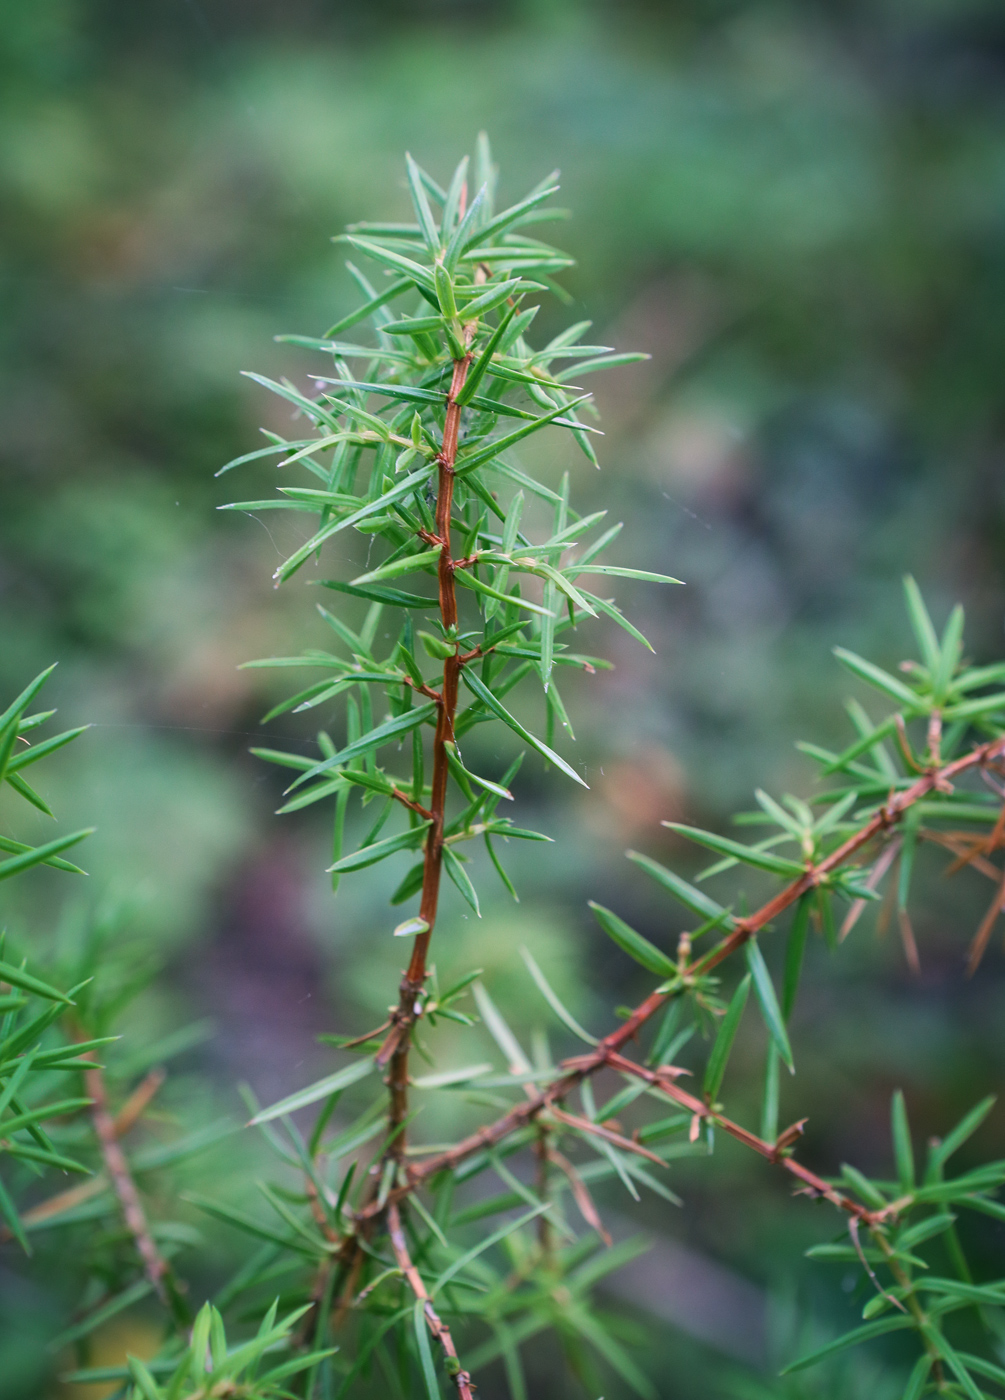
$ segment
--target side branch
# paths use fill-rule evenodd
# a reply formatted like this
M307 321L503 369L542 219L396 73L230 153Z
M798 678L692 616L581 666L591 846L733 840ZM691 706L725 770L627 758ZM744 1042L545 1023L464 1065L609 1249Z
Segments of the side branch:
M119 1131L116 1120L109 1107L103 1073L96 1064L84 1072L86 1091L92 1102L90 1112L108 1176L120 1205L124 1219L143 1263L145 1274L164 1306L170 1306L165 1283L169 1267L159 1252L150 1230L139 1194L125 1155L119 1143Z
M446 1361L446 1368L462 1400L474 1400L470 1374L461 1368L450 1329L440 1318L434 1309L422 1277L410 1257L404 1235L398 1205L390 1205L387 1218L389 1236L397 1263L416 1298L423 1303L423 1312L430 1332L442 1348Z
M424 807L418 802L408 796L396 787L392 788L391 796L413 811L418 814L426 820L433 820L433 813Z
M579 1083L609 1065L643 1077L648 1073L628 1059L619 1064L621 1049L636 1037L643 1025L672 997L685 989L683 981L671 990L652 992L617 1029L599 1042L595 1051L567 1063L565 1072L492 1123L483 1126L451 1148L430 1157L419 1165L407 1165L407 1183L394 1188L388 1199L396 1203L441 1171L453 1169L469 1156L494 1145L534 1120L539 1113L567 1096ZM688 968L688 980L717 966L804 894L819 885L822 877L844 865L877 835L894 827L909 808L934 790L945 790L953 778L1005 754L1005 739L995 739L939 769L932 769L906 790L891 797L862 828L816 866L794 880L758 910L738 922L735 931ZM871 1225L878 1217L851 1202L791 1158L780 1154L779 1146L766 1143L712 1111L709 1106L685 1094L692 1112L714 1119L726 1131L771 1160L778 1161L812 1191L823 1196ZM365 1220L379 1213L374 1203L361 1209L357 1219ZM659 1078L661 1089L669 1080Z
M788 1143L792 1130L787 1130L776 1143L770 1143L751 1133L704 1102L677 1086L670 1073L650 1070L620 1055L611 1054L606 1061L611 1068L643 1080L697 1117L714 1123L730 1135L774 1164L779 1165L800 1180L808 1193L824 1198L856 1219L870 1226L880 1223L889 1211L871 1211L833 1188L830 1184L786 1154Z
M1005 752L1005 739L995 739L976 748L966 755L938 769L930 769L909 788L890 797L864 826L822 861L791 883L753 915L737 921L736 930L689 969L694 974L703 974L714 968L758 931L802 896L818 886L826 875L838 869L877 835L895 826L908 809L934 791L945 791L959 774L976 767L981 767Z

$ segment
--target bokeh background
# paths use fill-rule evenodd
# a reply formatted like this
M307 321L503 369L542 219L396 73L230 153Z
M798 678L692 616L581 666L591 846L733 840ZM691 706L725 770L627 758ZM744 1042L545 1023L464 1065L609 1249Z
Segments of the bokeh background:
M281 783L246 753L254 742L309 743L309 728L259 722L279 691L240 661L326 643L300 576L275 594L270 572L300 538L289 517L217 514L223 501L271 492L269 467L215 480L220 463L257 445L257 425L288 427L241 369L306 378L308 358L271 340L285 330L317 335L353 304L354 290L329 237L353 218L405 216L404 149L442 180L485 127L513 199L557 165L573 218L556 236L579 260L564 280L575 304L542 311L545 331L588 316L602 342L653 356L595 381L604 421L600 476L576 455L535 459L545 473L571 467L577 504L626 521L620 560L679 575L686 589L624 588L618 598L655 643L654 657L606 625L584 642L617 666L568 690L589 795L529 766L517 816L559 839L513 859L523 903L488 894L481 923L449 895L438 937L443 973L477 964L521 1030L539 1021L517 951L525 942L582 1017L598 1028L639 983L590 922L584 900L595 896L668 947L681 925L620 854L629 845L695 869L657 823L670 816L723 826L759 785L809 794L813 778L793 739L840 742L849 683L828 654L837 642L893 664L909 650L898 577L914 572L940 625L955 598L967 604L969 654L986 661L1003 653L1005 512L1005 12L991 0L665 0L146 0L39 0L4 6L0 35L0 682L5 696L54 659L61 719L94 728L46 772L44 788L66 826L94 822L88 896L46 871L3 895L3 917L42 949L70 899L122 902L132 934L164 962L167 974L142 1004L142 1034L200 1021L171 1102L179 1112L240 1117L239 1078L269 1100L325 1071L318 1031L362 1031L391 998L400 951L387 937L386 876L352 876L334 901L323 874L328 833L320 815L275 818ZM771 1379L801 1330L822 1334L856 1314L848 1280L800 1257L834 1225L726 1143L711 1162L681 1164L671 1175L685 1208L605 1196L619 1232L647 1231L653 1250L609 1286L608 1303L662 1397L899 1394L896 1346L790 1384ZM811 1113L806 1159L825 1171L847 1158L884 1170L889 1091L903 1085L920 1144L1002 1080L1005 988L1000 947L972 984L962 980L962 952L986 894L924 874L916 919L924 971L911 979L898 946L864 921L837 958L815 949L794 1032L800 1074L784 1087L783 1118ZM56 1395L47 1341L74 1305L52 1256L26 1271L7 1245L0 1256L0 1369L11 1400ZM754 1122L763 1046L752 1028L726 1089ZM530 1355L540 1394L584 1395L544 1346ZM233 1198L250 1197L257 1151L243 1139L224 1161ZM240 1251L221 1229L194 1283L208 1289ZM1000 1273L1005 1231L983 1219L977 1250ZM1005 1147L1005 1108L974 1145L989 1156ZM501 1395L501 1378L486 1372L482 1394Z

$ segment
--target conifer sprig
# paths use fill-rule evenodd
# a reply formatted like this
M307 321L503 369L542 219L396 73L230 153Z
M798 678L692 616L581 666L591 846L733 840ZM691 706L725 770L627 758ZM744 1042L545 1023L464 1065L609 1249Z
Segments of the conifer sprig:
M502 1362L512 1400L528 1400L522 1346L550 1329L595 1396L607 1371L644 1400L659 1394L592 1295L599 1278L634 1257L636 1241L612 1246L594 1192L610 1183L682 1204L666 1181L676 1159L707 1156L723 1131L835 1212L839 1235L809 1253L859 1271L863 1323L793 1359L790 1372L897 1331L915 1343L901 1394L980 1397L1005 1382L997 1341L1005 1280L978 1280L955 1230L961 1211L1004 1219L1005 1163L987 1162L948 1176L948 1162L979 1129L994 1101L982 1101L917 1166L905 1099L893 1096L891 1176L872 1178L850 1165L826 1177L797 1159L805 1115L780 1129L783 1096L802 1114L798 1081L799 1027L793 1023L807 941L818 934L837 953L873 903L895 904L908 963L921 958L907 906L921 848L947 849L953 865L994 883L993 899L966 955L972 973L986 954L1005 886L1005 664L973 668L962 659L962 611L953 612L940 638L912 579L904 587L919 656L895 674L839 648L840 665L881 697L887 713L877 721L850 702L854 739L840 755L804 744L822 779L811 799L757 792L757 809L736 819L755 839L666 822L712 861L691 880L639 851L627 855L685 914L675 949L659 930L636 931L616 911L592 904L600 928L648 979L649 993L602 1034L573 1015L527 949L523 955L536 996L578 1053L557 1059L542 1036L529 1054L474 969L442 987L430 958L444 873L476 913L481 899L465 847L480 840L508 892L516 896L494 840L548 840L504 815L527 748L577 783L584 780L564 750L572 731L555 679L568 664L593 672L606 663L572 648L571 631L612 621L645 642L613 601L582 588L583 576L673 582L650 570L600 562L621 528L573 509L569 474L529 473L519 446L535 433L567 434L594 463L590 397L571 385L595 369L634 358L584 341L586 322L533 349L535 299L570 262L533 231L552 211L555 177L496 213L496 175L485 139L444 188L408 157L411 222L355 224L345 237L374 279L348 264L365 301L322 336L284 338L331 361L311 392L254 376L301 415L305 434L235 458L224 471L275 453L310 479L234 509L284 509L317 517L307 538L276 571L283 583L315 561L336 603L318 610L332 647L249 664L322 673L270 713L322 711L317 756L262 748L259 757L290 772L283 813L330 801L334 808L332 880L410 852L413 858L390 903L413 906L392 932L413 944L389 1017L363 1037L325 1036L348 1059L319 1080L249 1114L281 1164L256 1213L191 1194L189 1204L246 1235L256 1250L190 1326L181 1291L165 1299L172 1314L161 1353L148 1363L74 1373L74 1380L116 1382L128 1400L193 1400L232 1394L247 1400L332 1400L378 1393L434 1400L447 1388L467 1400L483 1367ZM494 1115L457 1142L424 1143L413 1123L427 1096L448 1093L495 1106ZM762 1026L764 1088L758 1132L726 1112L755 1013ZM69 1336L76 1339L153 1289L147 1231L130 1227L135 1273ZM525 749L504 772L476 773L464 736L481 723L509 728ZM414 1073L418 1034L448 1021L476 1045L465 1063ZM541 689L544 735L513 715L509 695L522 681ZM349 530L373 543L365 571L336 577ZM371 812L354 849L346 849L347 808L356 797ZM309 1110L307 1131L291 1116Z
M319 461L330 453L323 490L281 487L292 509L314 504L320 527L275 573L286 581L342 530L361 529L385 546L385 558L339 589L372 600L362 637L326 614L352 659L319 654L301 659L332 674L330 679L295 695L292 708L313 708L347 695L349 742L300 773L289 790L315 783L287 806L334 798L340 835L345 815L338 799L353 786L362 787L364 803L383 794L387 818L396 799L405 809L406 827L378 841L373 829L355 857L336 852L335 876L410 849L422 853L419 910L396 931L414 934L412 955L377 1063L388 1067L393 1157L402 1162L407 1140L409 1042L426 993L428 951L437 919L443 871L477 911L478 899L456 843L481 836L506 882L490 838L531 836L495 814L499 784L465 769L458 743L470 725L495 717L578 784L584 779L552 746L555 717L570 730L552 674L568 659L563 633L598 611L572 581L580 572L606 572L672 583L665 575L598 565L584 538L604 519L601 512L584 520L571 508L568 475L556 490L525 475L511 456L517 444L551 426L569 431L592 462L596 457L576 412L590 400L549 373L553 358L580 359L588 370L642 356L611 356L601 347L576 345L585 323L536 352L525 339L537 309L522 303L570 260L519 230L539 218L558 187L553 181L496 215L494 168L483 144L478 187L470 201L463 161L447 195L408 157L406 165L416 223L355 225L345 237L354 249L398 279L382 294L351 267L368 300L360 318L372 320L377 343L372 348L286 336L334 358L334 373L315 379L318 393L310 400L289 384L254 378L298 407L319 433L316 441L300 440L280 466L300 462L317 476ZM548 740L532 734L501 703L515 681L536 670L545 694ZM521 529L526 492L554 502L553 530L537 545ZM412 734L412 773L394 776L378 765L377 751ZM377 660L371 646L384 611L408 610L389 657ZM435 581L436 595L399 592L398 579L422 588L423 576ZM523 577L543 581L542 604L523 596ZM382 696L391 718L374 724L371 688ZM453 795L462 798L463 813L451 823L447 812ZM368 361L360 378L348 369L349 359ZM432 630L415 632L425 610ZM459 587L468 595L462 628ZM296 657L254 663L289 666ZM429 658L441 667L435 679L427 674ZM472 700L461 710L461 683ZM363 758L366 776L349 764Z

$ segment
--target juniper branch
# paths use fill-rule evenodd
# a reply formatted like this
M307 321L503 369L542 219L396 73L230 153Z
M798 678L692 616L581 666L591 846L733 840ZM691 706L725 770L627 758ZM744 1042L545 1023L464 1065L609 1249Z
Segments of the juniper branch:
M415 1296L423 1305L423 1313L430 1332L443 1350L447 1370L461 1400L474 1400L470 1374L461 1368L450 1329L436 1313L421 1275L411 1259L405 1238L398 1205L392 1204L388 1211L388 1232L395 1258L408 1284Z
M824 859L793 880L755 912L736 922L739 926L698 961L689 965L686 976L671 989L654 991L640 1003L617 1029L599 1042L595 1051L567 1062L565 1071L493 1122L483 1126L447 1150L405 1167L407 1181L391 1190L387 1201L398 1202L443 1171L451 1170L473 1154L501 1142L573 1091L582 1081L612 1064L642 1078L649 1073L628 1060L618 1065L621 1051L672 996L680 995L699 976L722 963L808 891L818 887L821 878L847 865L875 836L891 831L912 806L935 790L945 791L953 779L966 772L989 764L1005 753L1005 739L999 738L978 746L961 758L923 775L910 788L891 796L862 828ZM727 1132L773 1161L776 1148L726 1120L692 1096L676 1091L670 1096L702 1117L713 1118ZM782 1157L786 1169L819 1194L832 1199L828 1185L788 1157ZM359 1212L361 1222L381 1213L372 1203ZM855 1206L854 1213L868 1223L873 1218L871 1212ZM849 1209L844 1197L840 1198L841 1209Z

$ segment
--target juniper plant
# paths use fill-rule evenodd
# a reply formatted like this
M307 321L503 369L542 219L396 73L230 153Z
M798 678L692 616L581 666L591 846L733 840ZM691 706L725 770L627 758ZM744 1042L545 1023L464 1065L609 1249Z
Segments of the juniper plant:
M349 582L326 577L328 590L368 605L362 625L320 607L341 648L252 664L320 669L322 676L275 710L335 710L339 739L320 732L317 756L261 749L258 756L295 773L283 811L334 804L333 880L408 851L416 857L391 900L419 904L393 931L412 947L390 1018L361 1038L327 1037L352 1058L324 1078L251 1115L282 1163L279 1179L262 1185L268 1220L201 1197L193 1203L256 1240L256 1251L189 1327L177 1317L157 1358L76 1378L117 1382L131 1400L300 1397L473 1395L472 1375L501 1360L513 1400L528 1396L520 1349L534 1335L553 1328L589 1395L599 1394L608 1367L642 1397L659 1394L592 1295L597 1280L632 1256L635 1242L612 1247L590 1187L609 1179L676 1200L663 1175L674 1159L711 1153L717 1131L727 1133L836 1214L838 1239L811 1252L861 1268L864 1324L791 1362L794 1373L852 1345L900 1330L916 1345L898 1393L980 1396L1005 1384L999 1348L1005 1280L976 1282L955 1227L962 1210L1002 1219L1002 1162L946 1177L947 1164L992 1108L988 1099L933 1145L919 1175L902 1095L892 1101L893 1177L874 1181L849 1165L827 1178L795 1157L805 1118L779 1131L780 1068L795 1069L790 1027L807 939L815 929L837 950L884 888L893 890L907 959L919 960L908 908L912 871L923 842L994 882L994 898L968 952L972 972L986 950L1005 886L995 855L1005 844L1005 664L976 668L962 661L962 612L956 609L940 639L912 580L905 593L920 656L896 676L844 650L838 660L895 707L878 725L854 702L855 741L840 755L806 745L824 780L813 802L758 793L758 810L739 819L767 833L752 843L668 822L715 857L696 882L635 851L628 858L686 911L691 927L668 952L601 905L592 906L603 931L652 978L649 995L601 1037L578 1023L525 950L528 973L559 1025L586 1048L556 1064L544 1042L529 1056L474 971L441 989L429 960L443 872L477 911L464 846L480 840L508 889L496 841L540 838L498 814L517 772L478 774L462 740L478 724L499 723L574 782L584 781L554 746L569 727L555 677L565 665L595 669L604 663L569 649L573 630L598 613L645 641L611 599L582 587L583 577L668 578L598 561L618 532L571 508L568 477L550 485L528 474L513 452L522 439L551 427L570 434L592 463L588 398L568 382L628 357L581 343L584 324L532 349L533 299L569 261L527 230L551 216L552 178L511 208L495 213L495 174L482 139L469 198L466 160L445 190L409 159L413 223L354 225L348 243L390 277L378 288L350 264L366 300L320 339L285 338L332 359L314 394L255 377L294 406L307 426L302 439L279 438L227 467L272 454L308 470L314 482L232 508L316 513L319 526L276 572L279 583L332 554L327 542L350 528L377 539L379 561ZM722 1095L751 993L768 1035L760 1132L727 1115ZM471 1029L475 1010L504 1061L416 1075L410 1058L419 1027L446 1019ZM449 1145L414 1142L409 1131L421 1097L447 1091L498 1104L497 1116ZM505 702L516 684L534 677L544 693L544 738L520 723ZM342 848L353 793L378 814L353 852ZM554 512L542 544L523 510L533 500ZM770 966L783 922L788 925L780 996ZM403 618L387 655L377 643L385 618ZM252 1318L256 1335L231 1344L225 1331ZM369 320L373 345L339 338ZM467 1183L489 1176L501 1189L469 1192ZM314 1107L306 1135L291 1115ZM569 1200L587 1231L576 1237ZM716 899L705 885L733 881Z
M176 1329L192 1322L171 1261L192 1230L164 1216L151 1220L146 1192L172 1196L166 1171L234 1129L224 1122L134 1143L165 1077L164 1065L206 1031L206 1026L181 1027L165 1039L123 1043L118 1031L123 1015L156 972L143 939L130 936L123 910L110 903L95 910L71 906L48 950L47 962L29 959L0 941L0 1249L39 1256L43 1278L60 1280L54 1294L71 1315L52 1329L53 1359L68 1345L83 1344L96 1329L126 1308L155 1295ZM30 712L54 667L38 675L0 716L0 785L51 819L54 813L24 775L32 766L82 736L84 726L40 739L55 710ZM85 873L63 855L93 833L88 827L34 846L0 835L0 881L27 875L43 866L74 876Z

